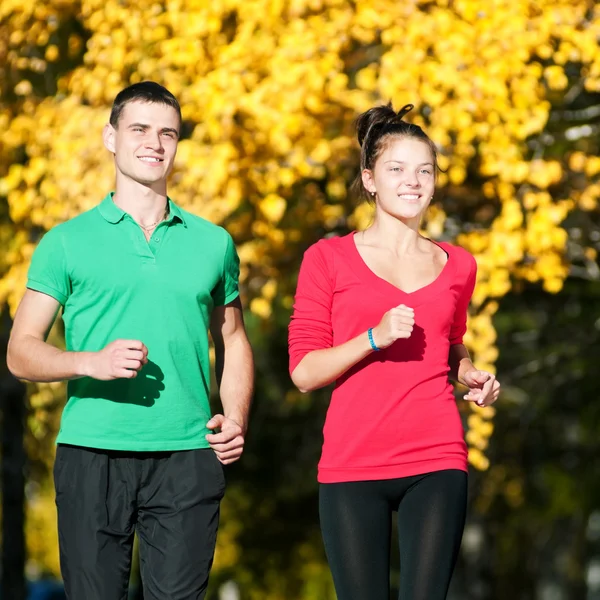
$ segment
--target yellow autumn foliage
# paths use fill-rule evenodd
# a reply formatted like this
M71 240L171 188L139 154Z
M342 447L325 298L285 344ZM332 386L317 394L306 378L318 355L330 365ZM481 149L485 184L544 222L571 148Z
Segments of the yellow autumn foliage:
M373 0L358 3L347 0L161 0L149 3L130 0L2 0L0 13L0 195L8 207L0 220L0 302L14 312L23 291L29 258L42 232L96 204L112 184L113 169L100 134L116 92L130 83L151 79L166 85L181 101L185 128L169 193L187 209L227 227L238 243L244 292L250 309L258 318L271 319L276 302L289 311L294 277L303 249L324 232L367 226L373 214L370 205L354 206L348 190L358 164L352 126L357 114L378 102L415 103L414 122L424 126L439 148L441 172L437 200L424 224L424 232L434 238L452 237L475 255L480 269L466 341L479 367L492 370L497 356L493 323L499 300L521 282L538 282L550 293L559 293L569 270L563 221L574 211L598 210L600 159L577 142L585 131L566 137L567 153L546 156L545 132L553 109L572 89L600 92L600 6L583 0L405 0ZM473 408L469 420L470 461L479 470L489 467L485 452L492 430L493 410ZM41 387L31 395L33 435L41 435L52 422L43 412L60 394L60 389ZM217 563L236 561L232 549L217 556Z

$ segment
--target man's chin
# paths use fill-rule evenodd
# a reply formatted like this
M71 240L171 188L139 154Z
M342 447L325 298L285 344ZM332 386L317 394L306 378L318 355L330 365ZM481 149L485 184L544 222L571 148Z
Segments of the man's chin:
M159 177L158 173L155 177L149 177L146 175L143 176L139 175L133 176L132 179L137 183L144 186L151 187L164 181L162 174Z
M163 187L166 182L167 176L162 169L158 172L153 173L146 170L142 172L132 169L130 170L119 170L120 176L132 183L152 188Z

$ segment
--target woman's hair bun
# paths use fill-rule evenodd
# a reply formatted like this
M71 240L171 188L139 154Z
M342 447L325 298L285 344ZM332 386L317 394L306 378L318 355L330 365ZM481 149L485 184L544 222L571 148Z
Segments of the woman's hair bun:
M414 109L414 105L412 104L405 104L397 113L397 118L400 120L409 112Z
M391 103L388 104L374 107L366 111L359 116L356 122L356 126L358 142L362 146L372 129L375 128L392 123L397 119L397 114L393 109Z
M397 113L393 108L391 102L386 105L382 105L374 107L361 114L356 121L357 138L360 146L363 146L364 141L369 135L371 131L384 126L399 124L404 116L414 108L414 104L405 104Z

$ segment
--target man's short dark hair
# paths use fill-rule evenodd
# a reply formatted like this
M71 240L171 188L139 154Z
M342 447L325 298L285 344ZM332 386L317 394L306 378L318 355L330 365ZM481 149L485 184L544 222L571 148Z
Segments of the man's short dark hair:
M110 116L110 123L116 130L119 120L126 105L131 102L136 101L151 103L158 103L173 107L177 112L181 124L181 109L179 103L173 94L164 87L157 83L150 81L144 81L129 86L118 93L113 103Z

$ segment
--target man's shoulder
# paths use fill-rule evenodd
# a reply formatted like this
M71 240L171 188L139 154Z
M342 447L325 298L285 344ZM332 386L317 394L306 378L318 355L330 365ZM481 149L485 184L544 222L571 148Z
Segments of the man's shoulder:
M202 234L203 237L198 240L209 243L217 239L224 239L230 236L225 228L195 214L185 210L178 206L178 209L182 216L187 228L194 232Z
M45 233L44 237L51 238L72 239L81 236L89 236L94 227L99 223L100 214L97 206L76 216L55 225Z

